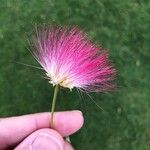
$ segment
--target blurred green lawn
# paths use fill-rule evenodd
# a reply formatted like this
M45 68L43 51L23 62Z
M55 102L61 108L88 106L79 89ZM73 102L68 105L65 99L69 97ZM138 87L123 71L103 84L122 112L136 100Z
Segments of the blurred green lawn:
M85 127L78 133L71 137L72 143L77 150L150 150L150 77L149 73L150 69L150 54L149 50L150 44L150 29L148 28L150 24L150 2L146 0L59 0L0 0L0 88L0 116L6 116L19 115L37 112L49 111L52 97L53 89L43 77L43 73L39 70L19 65L14 61L34 65L38 65L27 49L28 48L26 35L30 34L35 24L48 24L55 22L58 24L73 25L77 25L85 31L95 42L100 44L105 48L110 50L110 58L114 63L118 71L117 83L119 87L117 92L105 93L92 95L93 98L105 111L100 110L87 96L83 95L83 99L79 99L78 93L74 90L72 93L68 90L62 89L59 95L59 99L57 105L57 110L62 110L81 109L85 115Z

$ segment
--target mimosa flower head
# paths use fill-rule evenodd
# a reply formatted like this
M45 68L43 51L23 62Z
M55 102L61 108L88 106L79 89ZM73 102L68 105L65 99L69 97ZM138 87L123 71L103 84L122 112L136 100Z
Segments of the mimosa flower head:
M37 31L37 36L34 37L33 42L34 47L32 51L36 59L44 69L48 78L50 83L54 85L57 85L71 89L76 88L83 90L94 92L99 92L112 89L114 87L112 81L115 76L115 70L112 66L109 60L108 56L108 52L98 47L89 40L85 34L76 27L61 27L52 25L53 26L42 28Z

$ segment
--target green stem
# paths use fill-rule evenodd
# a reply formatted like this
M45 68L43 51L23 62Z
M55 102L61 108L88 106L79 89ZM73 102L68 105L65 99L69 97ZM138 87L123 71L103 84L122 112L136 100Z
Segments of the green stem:
M53 121L55 108L56 104L56 100L59 88L59 87L60 86L56 85L54 90L54 94L52 102L51 111L51 116L50 123L50 127L53 128L54 126L54 122Z

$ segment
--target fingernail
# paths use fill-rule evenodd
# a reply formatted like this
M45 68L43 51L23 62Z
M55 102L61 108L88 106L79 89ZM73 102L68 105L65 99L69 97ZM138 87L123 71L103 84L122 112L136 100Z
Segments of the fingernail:
M83 113L79 110L74 110L71 112L79 113L82 117L83 115Z
M63 150L62 145L59 140L55 137L49 134L44 133L40 133L35 139L30 146L30 150Z

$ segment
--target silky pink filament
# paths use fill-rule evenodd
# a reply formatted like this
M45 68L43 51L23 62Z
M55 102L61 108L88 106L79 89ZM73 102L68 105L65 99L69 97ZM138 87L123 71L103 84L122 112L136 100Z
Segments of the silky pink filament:
M84 33L75 27L72 28L68 27L49 26L51 27L43 28L37 31L37 36L34 37L33 44L34 44L33 53L36 59L44 69L48 78L50 83L54 85L59 85L71 89L75 87L84 90L92 92L98 92L110 90L114 88L112 81L114 79L116 70L114 68L111 64L108 57L108 52L98 47L90 41Z

